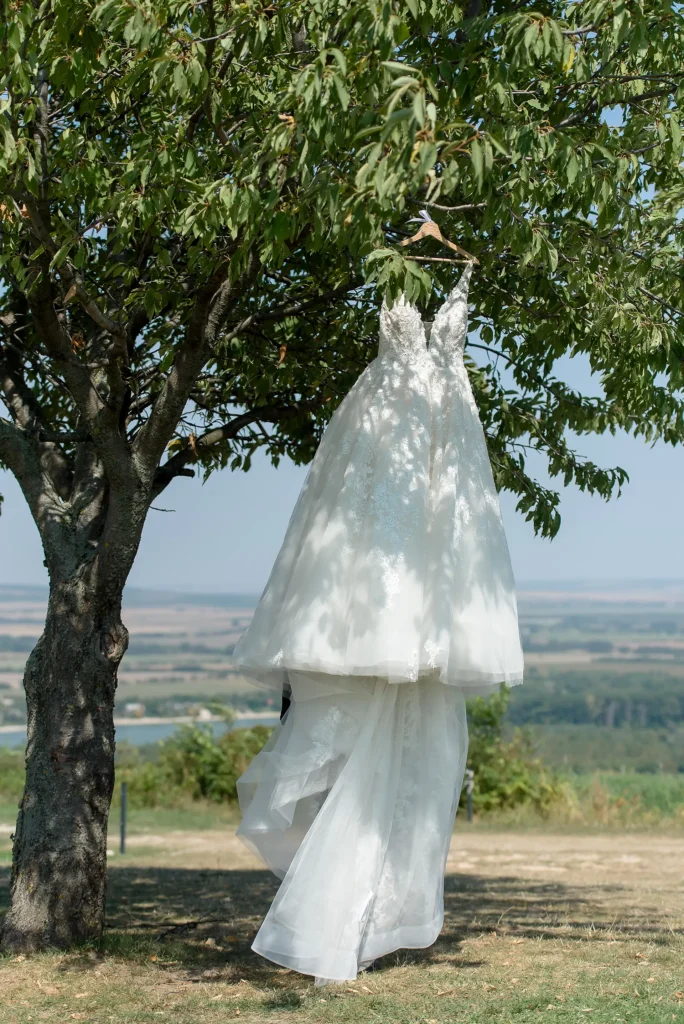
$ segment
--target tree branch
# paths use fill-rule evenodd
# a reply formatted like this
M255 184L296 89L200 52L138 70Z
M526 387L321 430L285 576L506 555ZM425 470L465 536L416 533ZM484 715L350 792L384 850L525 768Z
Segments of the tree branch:
M469 210L482 209L486 208L488 204L484 202L482 203L472 203L453 206L442 205L433 202L417 201L419 205L429 208L437 209L441 211L452 212L460 212Z
M331 299L344 297L364 283L359 279L342 288L333 289L307 300L303 300L297 303L283 304L268 310L253 314L239 322L230 332L224 340L228 342L255 324L272 320L279 320L297 316Z
M101 329L114 338L124 342L123 355L126 351L127 327L112 319L103 312L87 292L80 277L64 262L60 267L56 269L56 273L67 286L66 303L73 297L77 298L84 310ZM60 250L42 219L36 203L28 193L20 198L26 207L35 236L52 258Z
M111 482L119 481L125 488L130 481L130 455L124 438L118 429L118 411L106 401L87 367L77 358L72 349L71 340L59 321L53 302L53 288L49 273L49 259L42 257L39 261L41 272L37 286L28 297L36 328L45 345L48 355L55 363L83 419L88 426Z
M93 437L87 430L78 430L61 432L45 429L40 429L37 433L38 440L44 442L67 443L92 443Z
M0 354L0 387L7 407L15 423L27 434L37 435L46 425L37 401L24 379L19 362L13 351L6 353L4 358ZM58 447L52 443L47 443L40 446L40 460L43 470L48 473L57 492L64 500L69 496L72 480L71 470L68 461ZM54 437L44 437L45 442L51 442L59 439Z
M0 460L12 473L19 484L44 543L46 553L50 558L50 552L60 551L59 545L49 545L49 539L56 534L62 534L62 525L57 508L59 504L59 496L51 484L49 477L42 471L39 447L36 441L17 427L3 418L0 418Z
M218 338L219 331L229 310L238 301L246 286L257 276L259 265L256 256L249 254L246 271L235 282L230 279L230 260L226 260L208 284L199 291L186 330L184 340L177 353L173 364L155 401L148 419L139 432L133 446L134 457L144 475L152 476L176 427L194 384Z
M673 317L680 317L684 316L684 312L668 303L668 302L659 296L642 286L639 286L638 290L647 297L656 302Z
M321 402L307 402L285 407L270 405L258 407L248 412L238 415L228 423L208 431L171 457L168 461L157 469L152 492L153 500L163 491L174 478L180 475L194 475L186 469L187 463L198 459L202 453L219 444L236 437L243 428L255 422L267 422L274 423L299 416L318 407Z
M4 464L18 479L23 469L26 456L25 446L26 440L21 431L6 419L0 417L0 459Z

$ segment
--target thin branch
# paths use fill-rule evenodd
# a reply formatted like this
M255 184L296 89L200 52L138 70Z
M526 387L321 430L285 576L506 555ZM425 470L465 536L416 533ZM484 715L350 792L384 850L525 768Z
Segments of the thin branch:
M639 286L638 290L643 294L652 300L660 304L662 308L668 311L673 316L681 317L684 316L684 312L671 305L654 293L642 286Z
M249 254L246 271L235 281L230 280L230 259L226 260L217 270L212 279L198 292L183 341L177 353L172 366L156 398L149 417L139 432L133 446L134 455L145 474L154 472L175 429L196 380L215 345L226 316L258 273L260 264L254 255Z
M483 209L487 207L488 203L472 203L453 206L442 205L437 203L418 200L416 200L416 203L427 208L432 208L447 212L460 212L470 210Z
M320 406L320 402L309 402L284 407L272 405L262 406L236 416L228 423L208 431L171 457L168 461L157 469L152 494L152 499L156 498L177 475L194 475L186 469L186 464L197 459L208 450L228 440L235 438L242 429L253 423L264 422L276 423L289 418L294 418Z
M417 262L433 262L455 264L468 264L473 262L471 260L447 258L443 257L431 257L409 256L405 259Z
M191 44L200 44L213 43L227 37L235 32L235 28L231 26L231 28L221 33L209 37L199 38L192 38L190 41Z
M87 292L80 277L71 268L65 261L60 267L56 269L56 273L64 282L67 288L66 302L73 297L77 298L84 310L99 327L114 338L126 340L127 336L127 330L126 326L112 319L103 312ZM54 258L59 248L50 233L41 216L35 201L27 194L21 198L27 210L34 233L47 252Z
M67 443L90 443L93 439L91 434L85 430L78 430L61 432L44 429L39 429L36 435L39 441L44 442Z
M303 300L297 303L283 304L268 310L250 315L238 323L230 332L224 340L229 342L256 323L275 320L279 320L297 316L330 299L344 297L364 283L360 279L352 282L347 287L333 289L307 300Z
M491 354L504 359L509 365L514 366L522 372L528 379L544 389L558 401L584 410L587 406L584 403L572 400L565 395L558 394L542 377L529 370L518 361L502 351L483 344L475 343L468 341L466 347L469 349L473 348L485 351Z

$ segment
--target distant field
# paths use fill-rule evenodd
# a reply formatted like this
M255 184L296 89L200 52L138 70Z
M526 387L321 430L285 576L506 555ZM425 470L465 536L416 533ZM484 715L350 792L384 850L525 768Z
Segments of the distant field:
M510 725L533 725L542 756L554 765L581 769L633 767L651 771L684 771L684 583L530 584L519 591L520 618L527 673L525 685L512 692L509 713ZM231 658L233 646L250 619L256 597L247 595L168 594L131 590L126 593L124 617L131 634L131 645L121 667L116 714L173 717L213 701L229 702L241 708L257 710L267 705L268 693L251 685L234 670ZM46 595L38 588L0 587L0 724L24 721L25 709L21 684L24 662L41 629Z
M651 773L677 773L684 780L684 726L670 730L613 728L598 726L576 726L564 724L548 724L531 728L536 753L546 764L561 771L586 772L597 770L619 771L623 768Z

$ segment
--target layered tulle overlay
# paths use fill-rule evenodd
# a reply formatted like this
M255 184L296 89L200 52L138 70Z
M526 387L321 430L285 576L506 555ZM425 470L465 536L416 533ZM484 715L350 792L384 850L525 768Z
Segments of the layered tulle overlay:
M463 359L467 322L468 268L433 322L428 350L425 327L416 308L402 301L382 310L379 353L343 401L326 430L289 523L285 539L250 627L235 647L235 662L252 680L280 689L289 670L340 675L376 676L399 684L430 675L470 693L486 693L506 681L510 686L523 680L513 575L486 444Z
M261 685L292 688L292 704L283 722L237 784L243 818L239 833L283 882L252 948L273 961L324 980L348 980L373 959L400 947L425 947L436 939L443 921L443 873L468 750L464 697L522 681L522 663L512 571L486 444L463 358L467 324L469 266L428 330L416 308L403 301L381 311L379 354L343 401L326 430L293 513L280 554L248 630L235 648L235 662L245 675Z
M351 980L364 965L395 949L430 946L438 937L443 921L443 881L446 858L463 777L467 747L464 695L434 680L397 686L380 679L358 677L322 678L291 674L293 702L283 722L237 784L243 819L238 833L283 881L252 948L274 962L324 980Z

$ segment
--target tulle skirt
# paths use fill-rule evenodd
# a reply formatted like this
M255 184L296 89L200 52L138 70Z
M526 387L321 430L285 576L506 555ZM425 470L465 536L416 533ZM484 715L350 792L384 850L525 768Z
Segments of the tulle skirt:
M493 692L503 681L512 686L522 681L522 661L513 575L484 435L461 356L459 366L450 369L444 394L438 394L435 374L396 359L378 358L364 372L336 412L326 430L289 523L284 541L250 626L234 648L234 663L251 681L280 691L289 671L384 678L393 683L413 682L421 678L436 678L469 694Z
M283 721L237 784L243 820L237 832L283 882L252 946L257 953L279 964L316 977L318 982L351 980L373 960L398 948L427 947L438 938L444 917L443 882L447 855L468 752L464 694L433 679L397 686L376 678L316 676L291 672L292 704Z

